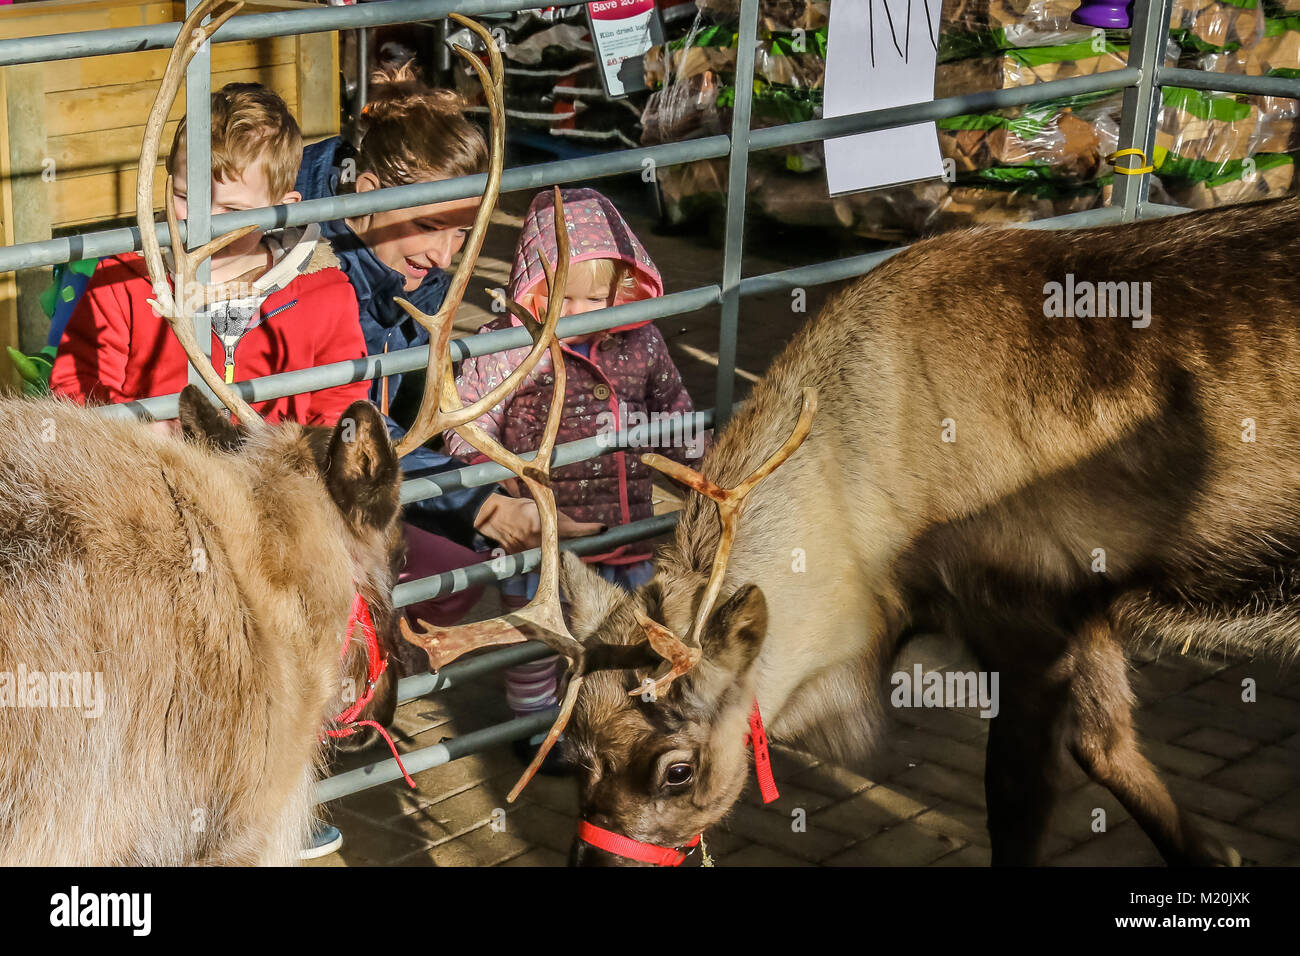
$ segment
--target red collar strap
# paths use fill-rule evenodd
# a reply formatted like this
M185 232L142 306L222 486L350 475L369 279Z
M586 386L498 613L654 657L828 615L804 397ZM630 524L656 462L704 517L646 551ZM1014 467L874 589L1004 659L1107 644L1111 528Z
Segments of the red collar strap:
M377 682L387 669L389 659L381 653L377 633L368 604L361 594L357 591L347 624L340 654L340 665L344 661L351 646L354 629L359 626L364 637L367 654L367 678L365 691L358 699L330 721L338 726L325 732L329 737L342 738L355 734L358 727L369 726L378 731L390 748L395 760L407 783L413 788L417 786L404 767L391 737L383 726L373 720L359 720L360 715L373 698Z
M640 842L583 820L579 822L577 838L590 845L621 857L658 866L679 867L690 854L682 849L692 850L702 842L702 832L680 848L666 847ZM770 803L780 797L772 773L769 746L757 700L748 719L749 729L744 742L753 748L756 774L764 803Z

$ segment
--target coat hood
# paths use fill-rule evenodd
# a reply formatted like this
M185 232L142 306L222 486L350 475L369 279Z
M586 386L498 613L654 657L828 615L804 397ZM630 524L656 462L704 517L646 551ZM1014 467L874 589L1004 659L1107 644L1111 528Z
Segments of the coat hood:
M619 291L615 305L661 296L664 292L661 276L645 249L611 201L596 190L583 188L561 191L565 220L570 242L570 264L598 258L616 259L630 266L635 283L635 289ZM518 242L509 287L509 295L536 316L540 315L534 298L538 293L545 294L545 276L538 259L543 256L552 268L558 259L554 231L554 195L548 191L538 195L529 207ZM647 325L649 319L613 328L610 332L625 331Z

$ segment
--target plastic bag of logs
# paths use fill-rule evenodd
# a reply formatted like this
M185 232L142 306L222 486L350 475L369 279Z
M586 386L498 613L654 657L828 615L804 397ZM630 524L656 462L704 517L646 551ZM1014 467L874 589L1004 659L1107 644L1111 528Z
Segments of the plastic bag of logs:
M996 113L963 115L940 120L937 124L942 156L953 160L958 177L993 182L1034 182L1087 183L1108 172L1104 158L1118 147L1118 120L1122 106L1122 93L1108 93L1070 98Z
M1066 45L1090 39L1093 28L1071 22L1071 16L1078 5L1078 0L944 0L941 12L939 54L940 62L988 54L1010 48Z
M1069 44L1004 51L994 56L974 58L939 64L936 69L935 99L981 91L1019 87L1124 68L1127 62L1128 46L1107 41L1088 40Z
M1174 0L1170 20L1171 34L1184 49L1200 52L1232 51L1252 46L1265 35L1265 11L1256 0L1238 0L1232 3L1215 0Z
M786 32L797 29L814 30L826 27L829 17L830 0L760 0L759 31ZM740 0L696 0L696 7L700 13L708 16L715 22L738 19L740 9Z
M1266 18L1263 36L1250 45L1229 51L1203 53L1193 64L1198 68L1213 72L1300 77L1300 12L1286 17ZM1299 9L1300 0L1287 0Z

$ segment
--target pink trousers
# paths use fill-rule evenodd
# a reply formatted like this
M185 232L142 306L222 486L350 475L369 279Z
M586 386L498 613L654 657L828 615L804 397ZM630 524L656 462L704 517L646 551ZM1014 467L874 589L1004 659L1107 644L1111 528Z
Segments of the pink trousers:
M406 563L398 578L398 584L446 572L483 561L483 555L447 539L427 532L408 523L404 527L407 549ZM462 620L477 602L483 591L483 586L476 586L457 593L408 606L403 610L413 626L418 618L440 626L451 626Z

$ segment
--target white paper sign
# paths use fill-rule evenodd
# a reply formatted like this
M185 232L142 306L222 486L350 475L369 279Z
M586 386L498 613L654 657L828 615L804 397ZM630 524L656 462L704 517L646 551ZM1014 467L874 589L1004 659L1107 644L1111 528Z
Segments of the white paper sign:
M941 0L845 0L831 4L823 116L831 117L933 100ZM825 140L828 189L834 195L903 182L940 177L943 171L935 124L926 123Z
M623 69L626 60L642 57L655 43L656 24L654 0L596 0L587 4L591 32L607 93L611 97L620 97L628 93L645 89L643 73L637 63L634 71Z

